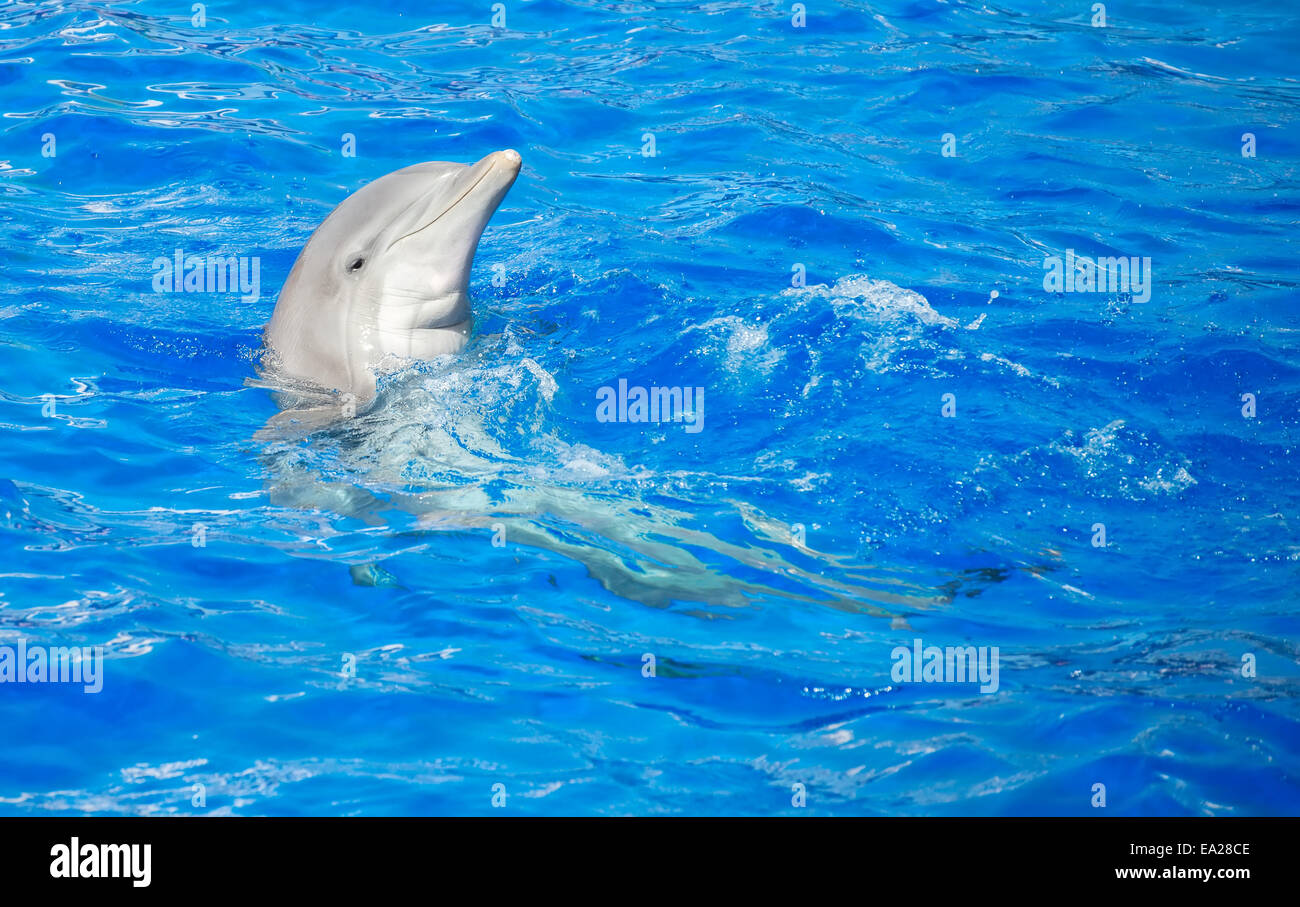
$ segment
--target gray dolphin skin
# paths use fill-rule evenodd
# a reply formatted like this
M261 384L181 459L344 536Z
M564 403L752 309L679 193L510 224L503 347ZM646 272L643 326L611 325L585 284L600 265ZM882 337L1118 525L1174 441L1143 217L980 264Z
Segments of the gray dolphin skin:
M266 329L263 372L271 386L291 390L298 403L315 403L315 414L302 420L317 424L337 418L341 399L360 407L375 397L376 366L386 357L421 359L460 351L468 341L471 325L468 285L472 263L482 231L518 176L522 158L515 150L495 151L473 165L431 161L396 170L362 187L339 204L312 235L295 262Z

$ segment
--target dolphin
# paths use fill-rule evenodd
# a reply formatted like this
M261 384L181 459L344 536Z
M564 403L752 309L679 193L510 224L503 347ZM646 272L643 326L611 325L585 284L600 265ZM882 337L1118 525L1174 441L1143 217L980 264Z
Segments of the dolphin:
M254 439L267 440L324 427L357 413L375 397L377 372L384 358L421 359L459 352L467 344L472 324L467 282L481 233L520 173L520 154L504 149L470 165L442 162L421 163L383 176L346 198L316 229L296 260L266 329L262 382L285 408ZM477 531L508 534L512 544L556 552L586 566L592 577L614 594L660 608L684 601L741 607L756 598L774 597L881 615L894 606L928 608L944 601L908 580L857 570L847 582L823 576L820 566L802 567L779 554L788 532L774 520L746 515L757 542L735 545L689 525L690 514L640 500L611 500L563 485L513 488L506 502L494 501L482 483L426 488L416 493L373 493L364 483L327 476L296 457L296 447L267 453L271 502L277 506L338 513L379 526L389 513L416 515L416 532ZM375 563L351 565L352 581L360 585L401 587L398 580ZM733 578L700 551L781 578L778 585ZM455 426L478 449L488 446L489 437L471 421ZM469 450L471 470L490 475L494 460ZM410 484L399 476L369 476L383 485ZM385 421L367 413L362 433ZM786 588L791 581L803 583L804 592ZM801 556L816 555L804 545Z
M471 165L437 161L412 165L376 179L344 199L317 228L300 253L282 290L264 334L263 385L275 389L281 407L296 407L267 423L301 422L312 428L353 414L375 397L377 367L386 358L424 359L458 352L467 344L472 322L468 288L471 266L483 230L519 174L522 159L515 150L501 150Z

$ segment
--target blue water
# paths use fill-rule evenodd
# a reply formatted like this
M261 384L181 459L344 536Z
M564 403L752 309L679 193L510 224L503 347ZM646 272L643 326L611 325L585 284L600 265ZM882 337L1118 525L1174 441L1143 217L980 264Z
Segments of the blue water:
M187 3L11 3L0 9L0 431L0 645L103 646L103 691L66 684L1 684L0 813L45 814L1295 814L1300 811L1300 554L1297 60L1300 16L1282 4L1113 3L1097 28L1087 3L809 2L803 28L787 3L508 2L499 28L487 2L373 4L211 2L198 26ZM263 324L305 238L346 194L386 172L423 160L473 161L500 147L520 150L524 170L482 239L473 279L476 336L463 354L390 373L373 410L300 441L254 441L277 407L256 379ZM177 251L259 258L261 295L153 292L154 260ZM596 392L618 383L705 388L703 426L598 422ZM1045 291L1045 258L1076 254L1151 258L1151 297ZM999 688L895 680L893 650L913 643L999 648Z

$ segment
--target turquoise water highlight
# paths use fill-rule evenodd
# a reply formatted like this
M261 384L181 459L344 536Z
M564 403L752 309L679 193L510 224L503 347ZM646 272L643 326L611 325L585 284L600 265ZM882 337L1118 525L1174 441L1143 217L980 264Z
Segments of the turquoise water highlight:
M0 320L0 645L103 646L103 691L58 684L1 684L0 812L16 814L1088 814L1102 783L1108 814L1295 815L1300 809L1297 428L1297 15L1270 5L1109 4L1103 29L1085 4L811 3L799 28L788 5L508 2L500 29L488 4L389 4L363 13L317 3L209 4L201 27L186 4L11 4L0 11L0 237L7 257ZM366 181L421 160L471 161L511 146L525 168L483 237L474 273L476 336L462 356L397 369L371 411L301 442L253 441L276 406L255 380L263 326L299 249L331 208ZM597 421L597 391L619 383L705 388L703 428ZM1044 260L1067 255L1150 258L1151 298L1044 290ZM894 651L923 644L999 648L998 687L896 681ZM154 260L176 253L259 259L259 294L153 292Z

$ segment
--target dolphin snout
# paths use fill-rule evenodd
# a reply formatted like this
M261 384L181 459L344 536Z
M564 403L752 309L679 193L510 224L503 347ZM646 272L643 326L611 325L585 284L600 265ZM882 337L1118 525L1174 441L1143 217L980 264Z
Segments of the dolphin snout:
M507 149L494 152L486 157L484 161L490 161L492 165L516 173L519 171L522 161L520 154L513 149Z
M490 205L492 210L512 185L520 172L522 160L520 154L511 148L492 152L466 168L460 181L466 188L462 191L466 195L478 188L477 196L483 198L490 194L495 195L497 200Z

